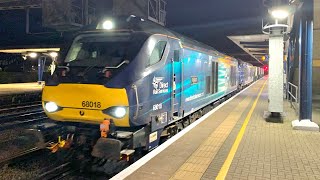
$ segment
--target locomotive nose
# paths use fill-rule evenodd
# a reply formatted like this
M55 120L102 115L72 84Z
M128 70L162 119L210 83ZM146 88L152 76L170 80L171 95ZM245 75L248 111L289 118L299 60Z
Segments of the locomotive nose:
M126 90L124 89L107 88L103 85L81 84L60 84L56 86L45 86L43 90L42 97L42 102L44 110L48 117L54 120L60 121L71 122L79 122L99 124L105 119L113 119L116 126L127 127L129 126L129 105Z

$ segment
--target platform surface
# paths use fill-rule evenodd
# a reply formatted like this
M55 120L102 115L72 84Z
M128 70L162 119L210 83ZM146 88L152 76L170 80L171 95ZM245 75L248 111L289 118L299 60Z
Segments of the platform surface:
M0 84L0 96L2 96L14 94L21 94L25 93L40 92L42 89L43 85L39 85L39 84L35 82L36 83L20 83L4 84Z
M142 165L134 164L126 170L112 179L125 179L129 180L144 179L152 180L154 179L191 180L204 179L202 180L224 179L320 179L320 132L315 132L301 131L293 130L291 126L291 121L297 118L296 114L289 103L285 102L284 107L286 114L282 123L274 123L266 122L263 118L264 111L268 109L267 83L267 79L261 79L239 95L206 118L200 123L159 153ZM258 99L258 96L261 90L261 94Z

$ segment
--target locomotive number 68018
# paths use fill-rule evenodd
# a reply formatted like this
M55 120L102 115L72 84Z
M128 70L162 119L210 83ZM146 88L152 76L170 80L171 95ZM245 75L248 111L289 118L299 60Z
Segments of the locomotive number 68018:
M101 102L86 101L82 101L82 107L89 108L101 108Z

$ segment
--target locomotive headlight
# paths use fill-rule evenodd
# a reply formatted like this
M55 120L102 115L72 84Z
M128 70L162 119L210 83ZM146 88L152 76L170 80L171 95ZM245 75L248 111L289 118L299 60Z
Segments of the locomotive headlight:
M125 116L126 112L126 109L123 107L117 107L114 112L114 114L115 116L120 118Z
M108 20L104 21L102 25L103 29L110 30L114 28L114 24L111 20Z
M52 112L54 112L58 110L59 108L55 102L46 102L45 105L45 110L51 113Z
M127 108L125 107L119 106L115 106L113 107L108 108L104 110L103 109L103 113L107 114L115 118L119 118L118 119L122 118L126 115L127 111Z

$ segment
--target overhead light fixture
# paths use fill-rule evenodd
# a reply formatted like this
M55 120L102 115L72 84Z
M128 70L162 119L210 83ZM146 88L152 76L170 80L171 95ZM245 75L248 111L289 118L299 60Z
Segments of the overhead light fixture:
M58 54L57 52L51 52L49 53L50 57L55 58L59 55Z
M29 53L28 56L32 58L35 58L39 55L37 53L33 52Z
M287 10L281 9L275 9L271 11L271 15L276 19L282 20L283 19L287 18L289 16L289 12Z
M102 25L103 29L110 30L114 28L114 23L110 20L106 20L105 23L104 21Z

